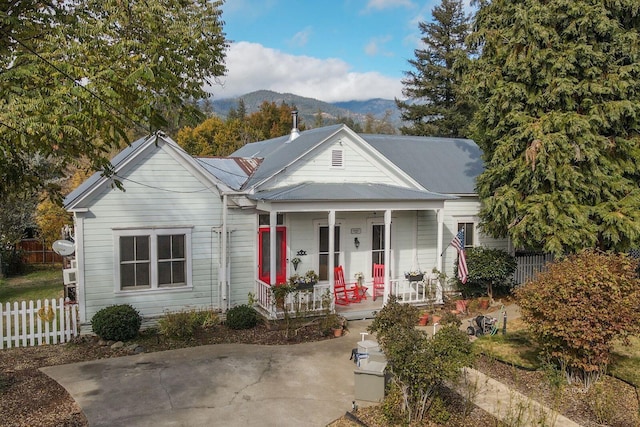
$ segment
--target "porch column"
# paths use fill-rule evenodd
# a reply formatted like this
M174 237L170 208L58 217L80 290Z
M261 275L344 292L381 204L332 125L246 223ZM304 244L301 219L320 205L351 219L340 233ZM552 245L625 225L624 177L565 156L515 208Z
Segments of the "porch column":
M384 288L383 305L387 304L390 292L390 282L389 278L390 262L390 249L391 243L390 239L391 235L391 210L385 210L384 215L384 240L385 244L384 253L384 263L385 267L384 282Z
M335 250L335 210L331 210L328 214L329 251L328 262L328 278L330 286L331 295L334 295L335 291L334 270ZM335 299L331 297L331 309L333 310L335 307Z
M436 210L437 224L437 254L436 267L442 274L443 264L442 256L443 252L443 231L444 227L443 210L441 209Z
M269 242L270 248L269 247L270 255L269 259L270 265L270 283L275 286L276 282L276 266L277 254L276 250L277 236L277 211L270 211L270 234Z

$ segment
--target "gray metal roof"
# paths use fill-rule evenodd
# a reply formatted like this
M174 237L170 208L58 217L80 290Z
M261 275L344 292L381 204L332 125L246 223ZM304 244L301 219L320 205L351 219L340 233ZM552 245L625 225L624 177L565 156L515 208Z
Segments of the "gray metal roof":
M303 154L335 133L345 125L339 125L341 124L313 129L302 132L294 141L288 142L289 135L268 140L247 144L232 154L233 157L240 157L263 158L262 163L253 176L245 183L244 188L250 188L265 179L282 170Z
M456 197L424 191L382 184L360 183L317 183L307 182L296 185L258 192L247 197L254 200L277 201L321 201L336 200L353 201L416 200L441 200L452 199Z
M475 194L475 179L483 170L483 162L481 158L481 151L474 141L467 139L411 136L359 134L363 139L397 166L427 189L434 192L449 194Z
M197 159L204 169L234 190L239 190L246 181L248 177L252 175L261 162L259 159L232 157L228 158L207 158L199 157Z

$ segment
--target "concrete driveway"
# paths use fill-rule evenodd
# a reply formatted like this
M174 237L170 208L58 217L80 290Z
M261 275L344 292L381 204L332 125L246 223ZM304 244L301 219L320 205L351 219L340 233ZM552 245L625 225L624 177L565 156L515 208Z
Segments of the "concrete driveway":
M211 345L42 368L43 372L62 385L81 407L91 426L325 426L350 410L354 396L354 363L349 360L352 348L356 347L370 321L349 321L350 333L340 338L318 342L284 346L264 346L240 344Z

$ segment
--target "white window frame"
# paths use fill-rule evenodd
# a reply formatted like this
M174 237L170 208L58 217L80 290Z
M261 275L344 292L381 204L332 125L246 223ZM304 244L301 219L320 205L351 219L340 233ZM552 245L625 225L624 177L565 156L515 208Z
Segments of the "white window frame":
M466 234L465 237L465 248L471 248L477 246L478 237L478 231L477 226L478 222L474 218L464 217L456 218L454 236L459 232L459 228L460 224L472 224L473 234L473 240L469 245Z
M116 294L125 294L127 295L192 290L193 285L192 280L192 247L191 243L192 227L157 228L151 227L149 228L113 229L114 243L114 290ZM125 237L127 236L149 236L150 242L150 287L142 289L121 289L120 264L120 237ZM185 284L174 286L158 286L158 236L165 235L185 235Z

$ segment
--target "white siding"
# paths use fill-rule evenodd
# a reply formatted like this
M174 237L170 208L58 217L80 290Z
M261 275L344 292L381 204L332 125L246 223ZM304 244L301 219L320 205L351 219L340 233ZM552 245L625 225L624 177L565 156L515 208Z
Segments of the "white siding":
M340 183L344 182L355 183L379 183L391 185L408 186L407 181L396 172L381 162L368 152L363 150L360 143L343 136L336 138L332 143L322 145L318 150L308 154L307 158L303 159L293 168L287 171L286 175L275 179L271 186L276 187L306 182ZM332 150L343 150L344 167L340 168L331 166Z
M152 145L128 170L119 172L125 191L107 188L94 196L88 205L89 211L80 215L84 216L84 265L85 291L83 321L88 321L96 311L108 305L129 303L138 309L143 316L152 316L189 307L218 306L217 263L211 261L219 256L214 245L215 236L211 228L221 223L221 199L210 184L201 182L184 166L168 153L163 145L157 146ZM115 292L114 271L114 243L113 228L150 226L163 227L179 226L192 227L192 289L148 293L140 292L135 295Z

